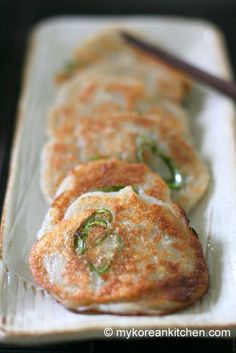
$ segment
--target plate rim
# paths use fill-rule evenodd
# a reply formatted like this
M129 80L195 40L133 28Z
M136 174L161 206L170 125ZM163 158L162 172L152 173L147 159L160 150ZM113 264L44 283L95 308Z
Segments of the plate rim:
M223 33L214 23L206 20L195 18L186 18L179 16L146 15L144 16L133 15L117 16L99 16L64 15L60 16L54 16L41 20L34 25L28 35L27 44L25 52L25 57L21 77L21 85L20 94L18 99L13 139L8 168L8 179L3 204L0 229L0 264L2 267L2 250L5 232L5 224L8 206L11 201L11 194L13 186L16 161L20 144L21 130L22 132L24 117L24 110L22 107L28 84L32 61L36 45L36 37L40 31L51 26L60 25L65 22L78 21L86 22L95 20L104 23L104 28L112 20L132 22L155 20L170 21L175 24L184 23L189 26L197 25L203 29L211 30L214 35L216 40L215 45L220 56L222 73L224 72L227 77L232 78L232 69L230 64L229 57ZM65 329L53 330L45 332L35 331L18 331L5 329L2 320L0 326L0 341L8 343L27 344L35 344L60 341L68 341L73 339L100 338L104 338L103 329L99 324L93 324L88 328L78 328L66 330ZM214 329L230 329L234 331L234 335L236 335L236 321L225 325L188 325L188 328L193 329L197 328L205 330ZM120 329L120 326L113 325L113 330ZM183 325L173 325L173 327L187 327ZM234 107L231 114L235 115L235 109ZM158 326L160 330L167 326Z

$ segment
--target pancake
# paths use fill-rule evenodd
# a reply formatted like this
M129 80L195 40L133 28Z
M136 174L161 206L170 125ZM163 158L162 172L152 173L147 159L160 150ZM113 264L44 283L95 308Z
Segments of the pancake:
M159 121L161 116L162 121L170 122L170 128L174 127L175 131L188 136L188 126L186 114L183 109L171 102L161 100L154 95L148 94L146 87L142 79L138 79L126 74L124 78L119 75L115 75L116 70L113 66L109 72L108 68L101 70L95 70L76 76L61 87L57 93L56 98L49 111L48 132L49 136L58 138L64 140L70 140L75 128L79 123L80 117L85 115L100 114L116 111L132 110L151 115Z
M123 77L132 75L140 77L145 81L150 90L154 90L156 95L163 97L174 102L181 102L184 98L190 89L191 85L189 78L182 73L172 68L161 61L153 58L136 49L134 49L123 41L117 29L111 29L94 37L86 42L76 50L71 60L67 63L65 65L61 72L57 76L57 82L64 82L77 74L82 72L86 69L95 68L100 65L109 65L115 67L116 64L122 68L119 74L123 73Z
M55 193L59 185L64 178L68 171L78 164L79 153L79 149L75 144L71 143L72 144L63 143L58 140L52 139L46 143L42 152L41 159L41 173L40 180L41 188L47 200L50 202L51 198Z
M40 237L50 230L59 222L63 219L68 207L80 196L86 192L99 190L109 192L116 190L119 190L129 185L133 187L136 192L140 194L144 193L148 195L156 198L164 202L170 202L170 191L166 184L158 174L152 172L148 167L141 163L129 163L114 159L108 160L99 160L76 166L63 181L59 188L46 216L38 235Z
M96 159L100 159L113 157L119 159L132 163L137 162L143 162L149 165L151 169L157 172L164 178L171 189L173 199L182 207L187 211L191 210L204 193L207 187L209 177L205 166L191 146L178 134L174 134L174 126L172 130L164 119L157 120L147 115L133 112L119 112L81 117L79 125L74 130L74 136L71 137L71 142L65 142L57 140L50 142L45 146L43 154L42 173L42 183L43 191L48 200L52 200L60 183L70 170L78 164L87 162Z
M188 222L182 210L175 206L170 207L163 202L149 196L137 195L131 187L127 187L117 192L112 193L96 192L84 194L72 203L65 215L65 219L58 223L53 229L34 244L30 256L30 266L33 277L37 284L46 290L60 302L70 309L81 312L87 311L130 315L134 314L155 315L164 314L178 310L193 303L204 295L208 287L208 273L197 234L189 227Z

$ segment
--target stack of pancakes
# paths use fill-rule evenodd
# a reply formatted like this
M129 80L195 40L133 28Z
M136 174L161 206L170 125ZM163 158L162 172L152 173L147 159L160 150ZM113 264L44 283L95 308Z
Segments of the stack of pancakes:
M190 134L186 114L180 105L192 85L187 77L125 44L115 29L94 38L75 51L74 57L56 77L60 87L48 114L48 140L42 153L41 184L43 193L50 206L30 255L30 265L34 280L67 307L78 312L101 312L131 315L139 314L154 315L169 313L195 302L208 290L208 273L197 234L190 226L184 210L190 212L206 190L209 178L207 169L190 143Z

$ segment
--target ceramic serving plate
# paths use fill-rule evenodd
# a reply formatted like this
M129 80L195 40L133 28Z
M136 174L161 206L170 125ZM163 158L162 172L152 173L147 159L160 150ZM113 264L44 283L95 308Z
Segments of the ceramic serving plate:
M191 222L199 234L205 256L209 267L211 284L208 292L200 302L180 312L162 317L132 317L108 315L82 315L73 313L65 309L42 290L34 286L28 266L28 255L42 221L47 210L47 205L40 190L39 179L40 153L46 138L45 130L47 109L52 101L56 91L53 81L53 77L56 71L61 68L72 52L83 40L101 30L115 25L131 28L139 31L150 40L161 45L173 53L203 69L224 78L230 78L230 72L222 37L218 30L210 24L200 21L161 17L123 17L119 18L75 17L61 17L47 20L37 26L31 35L24 75L23 93L20 100L18 121L11 163L9 180L2 221L2 254L0 276L0 335L2 341L18 343L53 341L79 339L90 337L103 337L104 327L119 328L155 328L192 327L205 329L214 328L230 328L233 336L236 323L236 165L234 109L233 103L227 98L205 87L195 84L186 104L190 117L190 123L194 138L193 142L208 165L211 176L211 182L207 194L190 216Z

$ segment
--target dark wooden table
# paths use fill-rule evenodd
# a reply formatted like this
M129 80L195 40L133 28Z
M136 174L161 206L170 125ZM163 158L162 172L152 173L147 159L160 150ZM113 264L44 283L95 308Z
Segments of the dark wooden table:
M50 16L70 14L103 15L149 14L156 15L172 15L188 17L202 18L216 23L224 33L234 71L236 67L236 0L116 0L14 0L0 0L0 41L1 49L0 58L1 62L0 69L0 90L1 94L0 115L0 212L2 207L8 174L8 169L15 118L17 100L19 96L21 71L26 45L26 39L29 31L35 23ZM104 352L146 352L189 352L193 353L212 352L236 352L236 342L232 339L227 340L219 339L204 340L196 339L143 339L139 340L92 340L88 341L36 347L16 347L0 345L0 352L16 352L20 353L35 352L66 352L70 353L75 352L91 353Z

